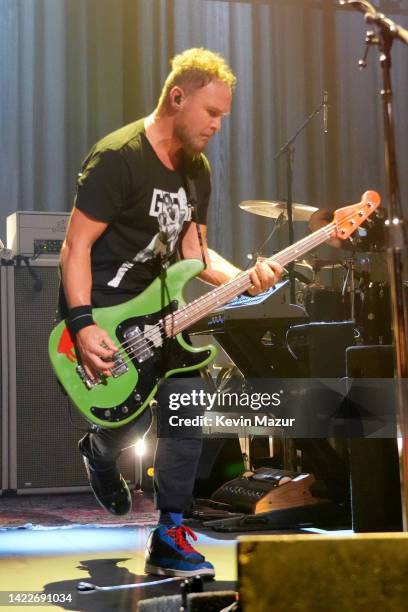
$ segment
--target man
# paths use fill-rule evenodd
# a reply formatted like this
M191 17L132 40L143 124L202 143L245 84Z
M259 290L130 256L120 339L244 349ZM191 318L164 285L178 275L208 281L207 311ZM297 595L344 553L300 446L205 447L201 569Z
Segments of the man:
M229 114L235 78L222 56L204 49L190 49L175 57L156 109L147 117L118 130L99 141L88 154L79 177L74 207L61 255L61 266L68 324L75 337L82 364L91 378L98 374L108 375L116 349L112 339L92 321L92 306L106 306L118 304L137 295L179 254L184 258L205 259L206 268L199 277L217 286L235 277L241 271L209 248L206 241L206 214L210 193L210 176L208 162L202 153L211 137L220 130L222 118ZM155 458L154 482L157 506L160 512L159 524L150 537L146 559L146 572L168 575L214 575L214 567L187 543L187 535L195 535L182 526L182 512L190 506L196 470L201 450L201 438L186 435L185 439L159 438ZM104 508L116 515L126 514L131 508L130 493L116 466L116 460L123 448L134 443L135 429L131 423L118 429L96 429L85 435L79 444L94 493ZM281 274L280 266L259 261L249 273L253 284L249 292L255 295L271 287ZM192 207L186 193L186 174L193 177L197 208Z

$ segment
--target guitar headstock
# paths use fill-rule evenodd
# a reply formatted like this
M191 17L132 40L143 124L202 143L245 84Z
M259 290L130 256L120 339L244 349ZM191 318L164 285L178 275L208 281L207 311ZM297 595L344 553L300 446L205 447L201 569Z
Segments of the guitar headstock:
M363 195L360 203L341 208L335 211L333 221L335 225L334 236L343 240L347 239L381 204L381 197L376 191L366 191Z

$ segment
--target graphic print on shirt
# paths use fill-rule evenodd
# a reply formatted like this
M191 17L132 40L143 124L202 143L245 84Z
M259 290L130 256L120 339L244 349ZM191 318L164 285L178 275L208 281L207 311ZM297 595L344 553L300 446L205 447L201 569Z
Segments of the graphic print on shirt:
M153 217L157 217L159 229L145 248L138 252L132 260L124 262L118 269L115 276L107 284L109 286L117 288L120 284L125 274L133 267L135 262L150 262L159 257L163 260L167 259L173 254L177 244L178 238L182 230L184 223L191 220L191 209L189 206L185 190L181 187L177 193L166 192L158 189L154 189L150 207L149 215Z

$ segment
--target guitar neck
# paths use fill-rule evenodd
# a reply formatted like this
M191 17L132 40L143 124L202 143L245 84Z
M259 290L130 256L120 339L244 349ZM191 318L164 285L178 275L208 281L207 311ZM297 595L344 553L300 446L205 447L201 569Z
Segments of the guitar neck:
M248 271L241 273L234 279L216 288L204 295L174 312L168 315L164 319L164 325L167 336L174 336L186 329L212 312L244 292L252 285ZM290 246L286 248L267 260L268 261L275 261L283 267L292 261L298 258L327 240L335 234L336 224L332 222Z

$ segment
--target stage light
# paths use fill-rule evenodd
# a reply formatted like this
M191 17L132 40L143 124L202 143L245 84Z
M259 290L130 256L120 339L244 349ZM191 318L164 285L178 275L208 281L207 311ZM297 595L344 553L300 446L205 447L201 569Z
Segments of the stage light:
M143 438L136 440L135 448L135 452L137 456L142 457L146 452L146 446L145 442Z
M394 225L398 225L400 223L400 219L398 218L394 218L392 222Z

